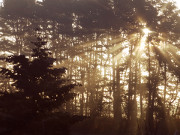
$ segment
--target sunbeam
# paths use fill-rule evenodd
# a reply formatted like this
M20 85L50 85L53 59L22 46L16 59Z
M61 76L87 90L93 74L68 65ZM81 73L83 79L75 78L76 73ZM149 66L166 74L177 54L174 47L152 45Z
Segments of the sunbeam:
M180 0L173 0L175 1L175 5L180 9Z

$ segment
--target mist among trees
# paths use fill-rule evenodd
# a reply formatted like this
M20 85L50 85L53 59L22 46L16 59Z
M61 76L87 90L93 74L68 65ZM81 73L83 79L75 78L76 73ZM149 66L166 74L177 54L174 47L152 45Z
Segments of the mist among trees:
M180 130L180 11L175 3L165 0L41 0L4 0L0 8L0 97L0 134L7 135L90 135L168 135L178 134Z

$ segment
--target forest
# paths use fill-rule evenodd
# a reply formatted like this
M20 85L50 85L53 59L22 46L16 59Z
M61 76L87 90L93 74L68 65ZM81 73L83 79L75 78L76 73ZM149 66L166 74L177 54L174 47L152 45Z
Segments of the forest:
M180 135L180 11L175 2L168 0L3 0L0 4L0 134L5 135Z

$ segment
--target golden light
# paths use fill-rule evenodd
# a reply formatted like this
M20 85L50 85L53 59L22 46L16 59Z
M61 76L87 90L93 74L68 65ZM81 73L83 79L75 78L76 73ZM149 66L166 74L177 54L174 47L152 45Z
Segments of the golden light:
M174 0L175 4L177 7L178 8L180 9L180 0Z
M36 2L43 2L43 0L36 0Z
M151 33L151 31L147 28L146 28L142 29L142 30L144 34L140 41L140 47L139 48L141 51L144 50L146 43L147 38L149 33Z
M152 32L147 28L145 28L142 30L146 36L147 35Z
M139 50L140 48L140 50L144 50L146 42L146 40L147 36L143 36L141 39L140 44Z

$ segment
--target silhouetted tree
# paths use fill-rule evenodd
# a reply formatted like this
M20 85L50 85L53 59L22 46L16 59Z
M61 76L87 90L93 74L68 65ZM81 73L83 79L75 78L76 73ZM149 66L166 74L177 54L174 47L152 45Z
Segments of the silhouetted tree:
M47 116L50 117L53 112L59 112L61 105L75 96L75 93L70 92L77 84L70 84L65 76L66 68L53 68L53 64L56 60L50 56L51 52L50 53L45 46L47 42L37 33L37 41L31 43L35 46L30 59L24 55L15 56L13 55L5 59L5 61L11 64L13 68L1 68L0 73L13 80L12 86L13 86L17 89L14 91L9 91L1 92L0 100L1 112L1 116L5 116L1 120L9 118L9 120L5 121L5 125L11 129L6 130L9 132L20 129L27 126L31 128L33 122L38 120L44 120ZM62 122L67 122L65 120L61 121L59 126L65 125ZM66 128L62 128L63 131Z

